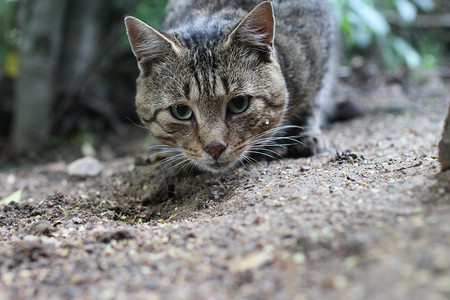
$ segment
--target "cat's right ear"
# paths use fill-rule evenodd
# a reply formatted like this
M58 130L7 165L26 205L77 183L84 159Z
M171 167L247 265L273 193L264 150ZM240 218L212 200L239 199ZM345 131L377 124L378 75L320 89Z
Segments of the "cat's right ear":
M154 62L167 56L170 51L179 52L180 49L171 38L158 31L145 23L134 17L129 16L124 19L129 40L133 52L138 61L139 68L143 69L150 66Z

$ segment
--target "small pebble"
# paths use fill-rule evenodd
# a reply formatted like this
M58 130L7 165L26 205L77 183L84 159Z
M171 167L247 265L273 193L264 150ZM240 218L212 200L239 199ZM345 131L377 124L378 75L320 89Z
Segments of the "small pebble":
M73 219L72 217L72 222L75 224L82 224L86 222L82 219L78 217L74 217Z
M72 162L68 167L68 174L72 176L89 177L94 177L98 175L99 175L103 168L103 166L96 158L90 157L85 157Z

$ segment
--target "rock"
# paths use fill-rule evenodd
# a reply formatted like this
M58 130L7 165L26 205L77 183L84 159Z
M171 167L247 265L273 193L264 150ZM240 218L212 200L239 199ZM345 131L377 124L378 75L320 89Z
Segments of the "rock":
M269 251L256 251L244 257L240 257L230 262L229 268L231 272L236 273L244 273L249 271L253 271L264 265L269 263L274 260L275 257L273 253Z
M441 140L439 144L439 160L441 164L442 171L450 169L450 109L449 107L449 111L444 127L443 135Z
M29 229L29 234L36 235L44 235L49 236L54 232L56 231L55 227L51 225L48 221L39 221L39 222L32 224Z
M54 162L47 164L43 166L43 170L44 172L53 173L66 172L64 171L68 168L67 167L66 163L60 161L58 162Z
M103 166L96 158L90 157L85 157L72 162L68 167L68 174L72 176L89 177L93 177L99 175L103 168Z
M118 230L114 231L108 231L101 234L96 237L97 241L104 243L109 243L113 240L119 241L132 239L134 238L133 234L130 231L126 230Z

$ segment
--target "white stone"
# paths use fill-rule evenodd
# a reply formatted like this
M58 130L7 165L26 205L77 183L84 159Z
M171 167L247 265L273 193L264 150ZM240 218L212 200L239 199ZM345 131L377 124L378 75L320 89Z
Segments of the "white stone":
M89 177L93 177L99 175L103 168L103 166L96 158L90 157L85 157L72 162L68 167L68 174L72 176Z

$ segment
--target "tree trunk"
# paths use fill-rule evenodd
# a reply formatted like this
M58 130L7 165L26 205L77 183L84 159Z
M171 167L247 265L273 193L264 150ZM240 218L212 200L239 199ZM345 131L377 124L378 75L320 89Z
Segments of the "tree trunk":
M441 140L439 144L439 160L441 164L442 171L450 169L450 106L447 118L444 127L443 135Z
M69 102L86 89L86 82L89 86L86 97L92 100L91 92L101 93L102 87L88 79L96 70L99 64L99 53L102 43L110 28L105 25L105 19L110 11L110 1L104 0L78 1L74 0L24 0L19 2L18 13L18 26L22 31L23 37L19 52L20 58L20 72L15 91L15 110L12 134L12 149L16 154L37 149L47 141L55 124L56 115L55 108L60 102Z
M49 137L51 126L51 109L56 97L55 86L56 72L63 40L63 20L65 8L67 4L66 0L23 0L19 2L18 15L18 25L22 32L22 42L19 48L20 62L20 72L15 89L15 111L13 123L12 142L12 150L18 153L34 149Z
M86 73L92 63L93 59L97 53L102 40L104 39L105 31L102 25L102 12L107 11L108 4L106 0L92 0L90 1L69 1L65 25L65 36L59 68L58 85L58 89L65 93L75 93L73 89L78 87L77 81L86 80L86 76L91 75Z

